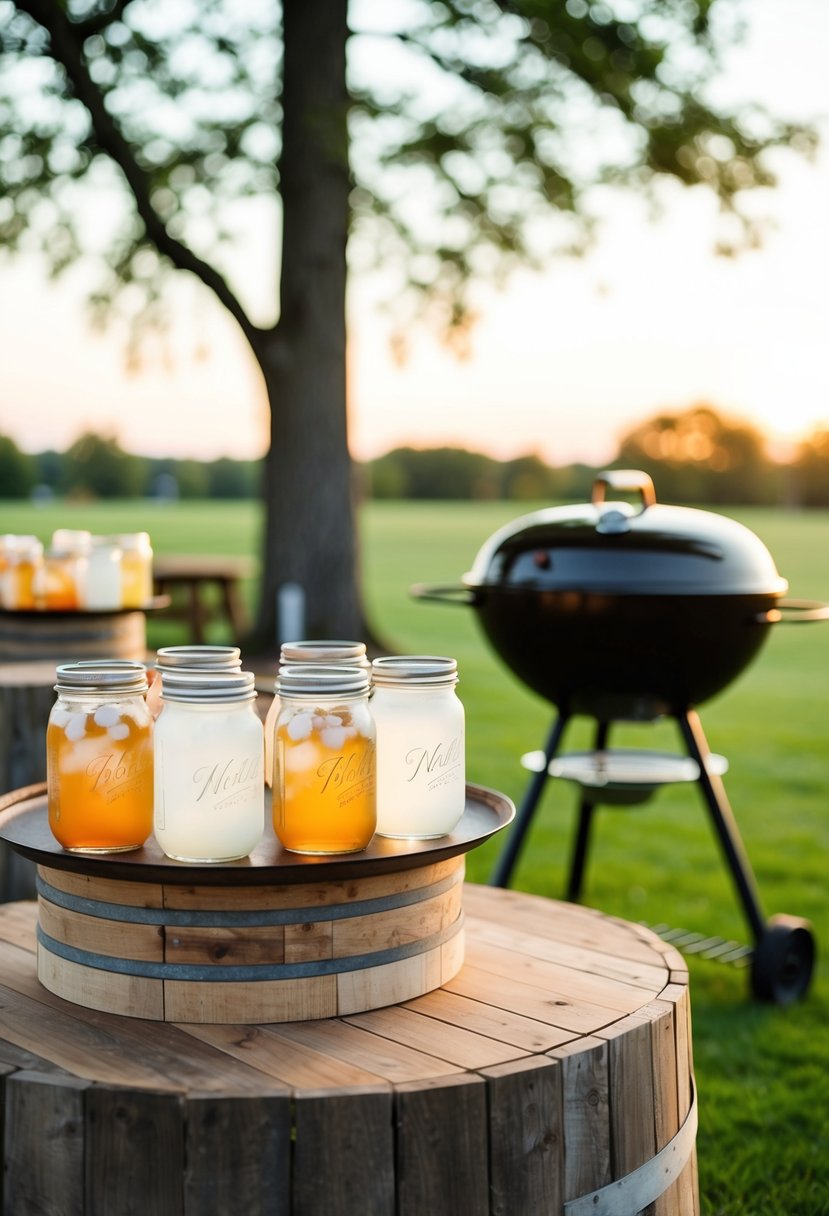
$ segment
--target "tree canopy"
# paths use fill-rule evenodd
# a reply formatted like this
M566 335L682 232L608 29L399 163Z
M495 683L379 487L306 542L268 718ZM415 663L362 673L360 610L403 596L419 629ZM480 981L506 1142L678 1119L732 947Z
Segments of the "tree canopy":
M283 579L306 587L310 628L335 636L351 636L361 626L345 415L345 327L346 251L353 269L382 265L403 336L412 317L424 312L446 332L461 333L469 318L469 285L479 277L502 278L513 267L584 246L595 221L590 192L599 183L654 192L663 179L710 188L735 225L725 227L723 240L753 239L753 222L741 204L750 190L774 183L765 152L777 144L808 151L813 134L750 105L737 110L716 104L707 86L716 75L720 51L738 35L732 0L374 0L0 0L0 242L11 250L39 246L57 272L87 253L104 268L92 301L102 318L125 315L137 324L164 324L165 282L171 270L193 275L236 319L262 372L273 418L263 488L266 511L260 634L273 630L276 592ZM237 251L254 236L261 268L272 284L270 316L254 316ZM91 204L106 197L116 200L106 212ZM297 510L313 489L313 512Z

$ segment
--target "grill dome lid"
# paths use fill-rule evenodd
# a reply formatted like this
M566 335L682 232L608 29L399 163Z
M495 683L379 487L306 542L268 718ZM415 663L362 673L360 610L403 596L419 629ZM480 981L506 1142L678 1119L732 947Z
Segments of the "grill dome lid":
M756 534L742 524L714 512L657 504L651 478L640 470L612 470L597 475L590 503L549 508L519 517L496 532L483 544L463 582L469 588L495 588L520 591L573 591L633 595L783 595L789 584L780 576L769 551ZM607 490L638 495L639 502L607 499Z

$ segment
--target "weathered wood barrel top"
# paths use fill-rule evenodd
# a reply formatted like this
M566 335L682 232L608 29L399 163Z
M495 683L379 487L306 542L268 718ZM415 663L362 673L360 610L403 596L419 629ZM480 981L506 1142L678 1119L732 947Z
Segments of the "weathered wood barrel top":
M693 1091L687 972L680 955L647 930L591 910L511 891L465 886L466 948L464 967L438 990L387 1008L313 1021L248 1025L153 1022L72 1005L39 984L36 969L36 906L30 902L0 906L0 1071L4 1094L5 1211L168 1216L273 1213L301 1216L619 1216L692 1216L699 1211L694 1146L696 1107Z
M63 662L86 658L113 657L142 661L146 654L146 618L144 610L97 611L0 611L0 662L48 660Z

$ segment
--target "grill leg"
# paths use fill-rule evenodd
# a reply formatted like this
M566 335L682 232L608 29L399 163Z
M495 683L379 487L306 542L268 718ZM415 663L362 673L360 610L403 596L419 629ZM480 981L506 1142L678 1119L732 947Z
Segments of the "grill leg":
M753 875L721 778L708 772L706 761L710 750L698 714L692 709L677 718L689 754L699 765L698 781L709 810L721 847L730 870L756 945L765 936L766 928Z
M589 838L595 805L584 797L579 802L577 827L565 897L570 902L578 902L580 898L583 878L586 863Z
M548 767L557 750L570 716L562 713L558 715L554 722L548 738L544 754L544 764L541 770L533 774L526 789L511 832L499 856L489 881L491 885L499 887L509 887L510 880L527 832L548 776Z
M588 845L595 807L595 803L583 792L579 805L576 834L571 859L570 871L566 889L566 899L571 902L579 902L588 852ZM597 723L594 746L596 751L603 751L607 747L609 731L609 723L600 719Z

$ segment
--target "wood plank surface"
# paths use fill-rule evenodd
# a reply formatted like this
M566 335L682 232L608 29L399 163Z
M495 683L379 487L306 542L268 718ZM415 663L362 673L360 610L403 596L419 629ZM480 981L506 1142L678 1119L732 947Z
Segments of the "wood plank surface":
M561 1065L564 1116L566 1125L566 1144L564 1178L564 1196L565 1202L607 1185L611 1180L611 1148L609 1103L608 1046L605 1040L587 1037L576 1043L567 1044L548 1054Z
M336 976L337 988L337 1013L345 1015L407 1000L440 986L443 972L443 948L439 946L412 957L358 970L341 972Z
M190 1094L186 1102L185 1128L184 1216L227 1216L234 1212L247 1216L289 1216L291 1209L291 1144L292 1128L291 1103L287 1093L281 1096L221 1093Z
M375 1089L306 1094L297 1098L295 1110L293 1209L295 1216L346 1216L358 1212L363 1216L395 1216L395 1162L391 1091Z
M656 1154L656 1141L653 1068L650 1021L638 1015L631 1015L598 1033L608 1044L609 1102L611 1145L611 1170L613 1178L618 1180L637 1169Z
M534 959L557 963L582 972L639 987L655 996L666 983L665 967L661 961L657 964L623 958L599 949L553 940L549 935L521 932L502 924L468 917L468 922L473 929L477 940L514 951Z
M493 916L492 888L477 884L466 884L464 904L468 918L479 916L484 921L513 927L520 932L533 932L554 941L567 943L647 964L660 963L661 947L667 945L645 928L607 915L596 909L511 890L498 890L497 916Z
M289 985L280 980L237 981L200 983L186 980L164 980L164 1016L167 1021L178 1022L234 1023L241 1022L257 1023L298 1019L332 1018L337 1012L337 975L323 975L294 979Z
M180 1095L102 1086L91 1086L86 1095L86 1212L87 1216L172 1216L184 1216L184 1134Z
M488 1134L485 1083L482 1078L457 1075L431 1081L402 1084L396 1090L398 1216L423 1216L427 1213L450 1213L454 1216L483 1216L489 1209Z
M563 1201L565 1139L562 1068L557 1061L529 1059L481 1071L488 1086L491 1216L512 1216L516 1213L542 1213L559 1212Z
M506 942L502 945L492 945L474 934L474 921L471 944L467 952L467 960L474 966L480 967L499 977L509 978L545 988L548 992L566 994L570 1000L581 1000L606 1009L617 1016L636 1011L648 997L657 997L663 984L647 989L616 979L536 958L521 951L520 946L511 950Z
M481 1000L476 1000L453 992L444 987L408 1003L404 1006L452 1026L458 1026L532 1053L544 1052L571 1039L574 1033ZM435 1032L442 1036L443 1031L437 1028Z
M296 1042L288 1046L283 1040L272 1033L275 1028L270 1026L236 1026L192 1024L180 1028L193 1039L210 1045L239 1061L250 1060L259 1072L282 1082L296 1090L313 1092L322 1088L328 1089L362 1087L384 1083L380 1074L333 1057L324 1051Z
M27 1213L59 1213L63 1216L85 1216L84 1195L84 1095L88 1083L72 1077L50 1075L29 1071L19 1071L5 1081L4 1156L3 1211L11 1216ZM48 1156L43 1153L43 1145L48 1144Z
M386 1008L348 1017L347 1023L423 1052L434 1053L436 1043L440 1044L440 1057L458 1067L476 1069L517 1059L529 1053L519 1048L479 1034L463 1025L444 1025L436 1027L433 1019L420 1011L400 1006Z
M74 897L119 905L158 909L163 908L163 890L160 884L130 882L91 876L72 871L66 871L51 867L38 866L38 874L42 880L56 889Z
M445 990L536 1020L570 1033L565 1038L581 1034L589 1034L615 1020L620 1015L606 1008L593 1005L583 1000L571 1001L560 992L556 994L541 985L522 983L496 971L475 966L468 962L457 976L444 986Z
M165 945L163 926L138 924L108 920L63 908L41 897L39 901L39 921L43 931L61 943L106 956L144 961L163 962Z
M220 886L170 882L164 885L164 906L168 908L198 910L208 906L217 910L261 908L275 909L316 908L320 909L381 898L388 895L419 890L454 875L461 883L464 870L464 860L462 856L418 868L361 878L358 882L349 879L335 882L287 883L282 885Z
M430 1079L456 1073L458 1067L440 1056L441 1044L439 1039L434 1040L432 1053L425 1053L343 1021L325 1020L268 1028L267 1033L282 1044L286 1053L296 1046L304 1046L332 1059L371 1072L396 1085Z

